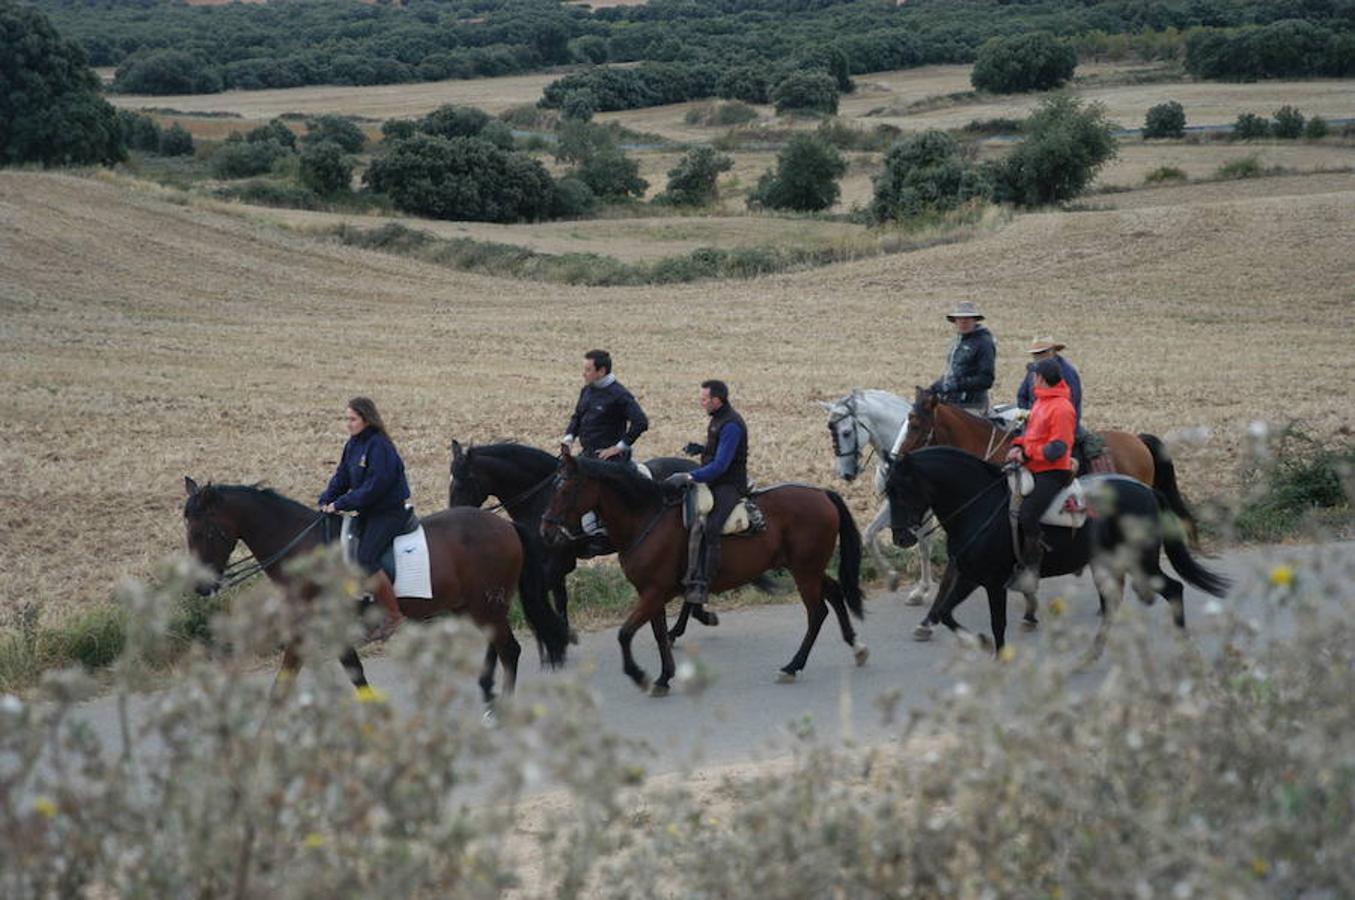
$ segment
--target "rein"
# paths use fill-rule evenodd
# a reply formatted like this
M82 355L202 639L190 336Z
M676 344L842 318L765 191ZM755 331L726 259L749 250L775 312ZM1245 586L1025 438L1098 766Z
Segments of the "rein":
M917 535L919 541L929 538L948 523L952 521L960 514L990 491L999 486L1005 487L1007 483L1005 478L999 478L976 494L943 519L938 519L936 523L924 533ZM1000 511L1000 507L979 526L974 537L960 548L951 554L957 556L980 536L996 515Z
M525 491L507 500L502 500L486 509L486 511L495 512L526 500L538 493L555 478L556 473L552 472L539 482Z
M319 514L281 549L265 560L259 561L251 554L227 566L220 576L223 582L220 587L226 589L235 587L271 566L288 554L304 537L327 517L323 514Z

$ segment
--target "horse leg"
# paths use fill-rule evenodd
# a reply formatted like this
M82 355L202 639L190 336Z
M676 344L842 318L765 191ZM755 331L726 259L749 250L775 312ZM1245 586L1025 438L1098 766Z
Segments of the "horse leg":
M619 630L618 637L623 656L623 670L642 690L647 689L649 685L646 673L635 661L632 649L633 636L643 624L652 620L656 613L662 614L664 607L663 599L651 594L642 594L637 601Z
M928 530L924 536L919 538L916 547L919 557L920 581L905 599L905 605L921 605L935 584L931 552L932 546L932 536L928 527L935 517L929 517L927 521L923 523L923 528Z
M863 541L870 552L878 570L886 574L889 591L894 591L898 589L900 580L899 572L893 567L885 556L879 541L880 534L890 523L890 508L888 500L884 501L862 535Z
M546 579L553 597L555 606L568 631L570 643L578 644L578 634L569 624L568 615L568 604L567 575L576 568L576 559L571 548L567 546L548 549L546 568Z
M1005 644L1005 634L1007 622L1007 593L1005 585L990 586L986 587L989 604L991 625L993 633L994 653L999 656Z
M1027 631L1032 631L1036 629L1039 623L1037 618L1038 604L1038 595L1034 592L1023 592L1026 606L1022 621L1022 628Z
M806 633L798 650L790 662L780 670L777 681L787 683L795 681L799 671L803 669L823 623L828 614L828 607L823 598L823 574L819 572L814 574L804 573L794 573L798 589L806 609L808 622Z
M493 703L494 697L494 676L498 655L493 641L488 641L484 662L478 681L481 688L484 702L487 706Z
M977 582L972 581L962 576L956 571L953 585L948 592L938 596L935 609L931 615L955 634L964 643L971 643L975 640L971 632L960 624L953 616L953 610L979 586Z
M1123 596L1124 584L1124 574L1112 565L1093 561L1092 566L1093 579L1098 592L1102 614L1100 623L1091 648L1081 662L1082 667L1088 665L1102 655L1108 635L1109 628Z
M340 657L340 661L354 687L359 691L370 686L365 677L365 672L356 650L352 647L348 647Z
M668 642L674 642L685 633L689 616L692 610L692 604L684 601L681 607L678 618L672 629L667 632Z
M503 686L505 695L510 696L514 693L517 674L518 662L521 650L520 645L513 634L505 616L500 626L494 631L494 648L503 666L504 672Z
M852 625L840 584L833 578L824 575L823 584L824 595L837 617L844 641L852 648L855 660L858 666L864 665L869 655L869 649L864 643L858 642L856 633Z
M650 620L653 634L659 649L661 664L661 673L657 681L651 686L650 695L654 697L668 696L670 688L670 682L675 673L676 668L671 645L666 628L666 617L661 608Z
M941 582L932 605L923 621L913 631L914 640L921 642L930 640L933 634L933 626L941 622L940 614L949 593L954 590L958 576L957 570L952 560L944 570Z

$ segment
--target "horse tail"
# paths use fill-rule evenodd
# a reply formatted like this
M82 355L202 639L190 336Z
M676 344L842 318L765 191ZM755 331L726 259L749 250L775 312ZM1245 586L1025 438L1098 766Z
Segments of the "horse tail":
M1191 548L1198 550L1200 546L1198 528L1194 517L1178 487L1174 464L1164 443L1157 436L1147 433L1138 433L1138 438L1147 446L1154 460L1154 478L1152 486L1166 500L1168 509L1180 520L1184 528Z
M1168 558L1179 575L1191 585L1216 597L1224 597L1231 584L1230 579L1205 567L1195 560L1186 544L1178 533L1168 531L1163 540Z
M569 638L568 627L548 602L544 547L541 538L525 526L513 523L523 549L523 565L519 580L519 594L525 617L537 640L539 648L543 650L548 665L556 667L563 663Z
M861 537L850 511L842 497L834 491L825 490L826 494L837 510L839 519L839 565L838 576L844 599L850 611L859 619L864 619L861 588L859 584L862 553Z

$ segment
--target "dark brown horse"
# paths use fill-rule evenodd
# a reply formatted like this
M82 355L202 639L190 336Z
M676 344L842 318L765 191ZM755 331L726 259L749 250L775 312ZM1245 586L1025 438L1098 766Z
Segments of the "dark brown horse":
M662 672L650 691L657 697L667 693L675 668L665 613L666 602L681 593L689 540L680 507L660 485L623 467L564 454L551 501L543 521L543 534L549 542L568 541L568 527L586 511L595 511L617 546L623 572L639 594L619 633L625 671L642 689L648 685L647 675L634 661L630 644L636 631L649 622L660 651ZM857 665L864 664L869 651L858 642L847 609L860 618L863 614L859 577L861 546L858 530L842 498L832 491L790 483L759 492L755 497L766 518L766 528L753 534L724 537L719 565L711 584L712 593L726 591L750 583L772 567L784 567L790 570L808 614L808 628L797 653L780 672L779 680L792 681L803 668L831 605L837 616L844 640L852 647ZM839 582L826 573L835 545L840 545Z
M478 508L444 510L422 519L428 545L433 598L425 599L398 598L401 612L409 618L422 620L449 613L468 617L488 633L489 643L479 683L487 703L493 699L494 666L501 661L505 671L505 692L513 692L520 648L509 625L508 612L514 591L518 592L528 622L551 665L564 661L568 629L547 602L539 545L516 525ZM187 495L184 510L188 546L193 555L221 580L236 544L242 541L257 560L256 565L295 602L309 603L319 592L314 584L296 583L284 570L286 563L337 539L342 517L323 514L272 491L255 486L199 484L185 477ZM361 690L368 686L357 652L349 646L340 658L354 685ZM299 645L294 641L285 648L281 673L294 674L300 665ZM390 580L379 572L375 590L394 593Z

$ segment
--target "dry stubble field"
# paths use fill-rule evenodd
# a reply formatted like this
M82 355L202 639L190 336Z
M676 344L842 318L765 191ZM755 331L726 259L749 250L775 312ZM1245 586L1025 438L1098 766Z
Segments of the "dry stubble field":
M106 597L118 575L142 572L183 543L179 508L184 474L230 482L268 481L289 495L310 499L328 478L344 439L339 416L348 395L367 392L379 401L408 463L415 500L426 511L445 503L448 442L517 439L547 446L561 431L578 387L581 352L607 346L656 423L641 445L645 454L670 453L702 429L694 388L703 377L726 376L753 429L753 469L759 479L832 480L822 413L813 402L861 384L904 391L935 376L949 336L941 312L957 298L981 300L1000 341L998 394L1013 393L1021 370L1021 348L1035 331L1051 331L1067 342L1087 385L1087 416L1093 424L1163 432L1203 424L1215 430L1206 446L1179 451L1183 485L1195 497L1234 491L1243 429L1254 418L1302 418L1318 433L1331 434L1344 424L1355 300L1355 190L1346 180L1325 193L1266 194L1135 209L1025 215L965 243L754 281L645 288L583 289L470 276L400 258L325 243L254 220L168 200L172 194L68 175L5 171L0 178L0 410L6 425L0 489L0 614L36 599L50 616ZM860 512L871 502L864 485L847 491Z

